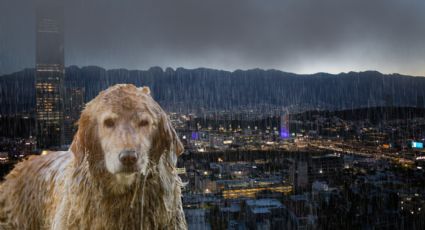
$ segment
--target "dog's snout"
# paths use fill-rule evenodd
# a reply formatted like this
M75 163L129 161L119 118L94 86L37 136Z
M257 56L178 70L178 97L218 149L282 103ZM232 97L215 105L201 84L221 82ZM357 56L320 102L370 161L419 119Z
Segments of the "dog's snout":
M132 150L124 150L119 154L119 158L122 164L127 166L134 165L137 161L138 157L136 153L136 151Z

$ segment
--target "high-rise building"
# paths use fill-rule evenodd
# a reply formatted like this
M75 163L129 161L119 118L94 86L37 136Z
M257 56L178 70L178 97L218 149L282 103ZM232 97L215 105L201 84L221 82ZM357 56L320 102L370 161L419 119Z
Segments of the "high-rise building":
M280 136L282 139L286 139L290 137L289 122L289 115L287 112L285 115L281 115L280 118Z
M37 146L40 149L53 148L60 148L63 143L63 81L65 72L64 67L64 36L63 27L64 9L62 0L37 0L36 25L36 78L35 82L36 90L36 108L37 130Z
M308 162L304 159L291 159L290 161L289 174L289 181L293 186L294 191L297 193L302 192L307 190L309 185L308 170Z
M85 91L84 87L80 87L70 83L69 81L65 83L66 87L65 86L64 101L64 130L63 128L64 136L64 140L63 145L70 145L77 130L76 122L79 120L80 114L84 107L84 103Z

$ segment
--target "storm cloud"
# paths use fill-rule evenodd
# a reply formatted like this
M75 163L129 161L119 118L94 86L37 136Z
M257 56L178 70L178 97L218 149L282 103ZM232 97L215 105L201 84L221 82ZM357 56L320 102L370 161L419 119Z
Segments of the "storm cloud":
M333 73L352 71L377 70L386 73L397 73L425 76L425 1L419 0L320 0L210 0L70 0L65 2L65 65L96 65L108 68L146 69L152 66L193 68L204 67L229 70L257 68L272 68L290 72L303 73L328 72ZM16 71L26 67L33 67L35 60L35 2L30 0L0 0L0 74Z

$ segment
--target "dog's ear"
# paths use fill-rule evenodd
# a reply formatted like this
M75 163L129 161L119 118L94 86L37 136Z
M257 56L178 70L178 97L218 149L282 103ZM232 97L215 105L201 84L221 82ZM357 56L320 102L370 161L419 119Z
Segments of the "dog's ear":
M75 158L75 165L79 165L83 162L86 157L94 157L100 150L100 144L98 140L96 129L96 124L91 120L89 115L87 115L87 112L83 111L79 120L78 121L78 130L74 137L72 144L71 143L70 149L73 153Z
M143 87L138 88L141 92L145 94L150 95L151 92L149 87L145 86Z
M183 153L184 149L183 145L180 140L167 115L162 111L159 118L158 125L157 135L154 136L153 145L153 151L152 156L154 160L158 160L165 151L169 151L177 157Z

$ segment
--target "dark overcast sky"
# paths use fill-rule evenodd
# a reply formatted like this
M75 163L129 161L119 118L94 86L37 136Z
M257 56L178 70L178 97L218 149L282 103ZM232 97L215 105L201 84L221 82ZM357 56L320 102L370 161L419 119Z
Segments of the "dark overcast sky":
M228 70L256 68L273 68L291 72L302 73L328 72L335 73L351 71L376 70L386 73L400 73L425 76L425 0L220 0L68 0L65 4L65 65L96 65L108 68L146 69L152 66L197 68L202 67L216 68ZM0 0L0 74L16 71L26 67L33 67L35 60L35 19L34 0Z

